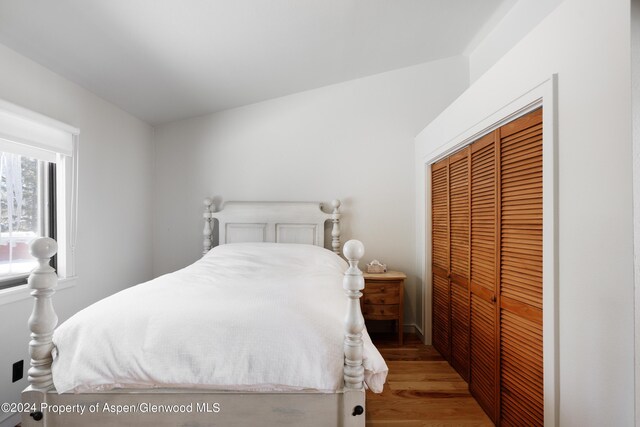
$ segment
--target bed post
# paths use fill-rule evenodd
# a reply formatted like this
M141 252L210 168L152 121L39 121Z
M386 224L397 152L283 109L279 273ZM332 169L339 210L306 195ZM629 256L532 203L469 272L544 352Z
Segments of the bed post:
M53 332L58 320L52 304L51 298L55 291L58 279L54 269L49 265L50 259L57 251L57 242L49 237L42 237L33 241L30 246L30 252L38 261L38 266L33 270L28 279L28 286L34 290L30 293L35 299L32 313L28 321L31 334L31 340L29 344L29 350L31 358L28 379L32 389L45 391L53 386L51 369L52 359L51 352L53 347L52 338Z
M364 328L364 320L360 306L361 291L364 287L364 278L358 267L359 260L364 256L364 246L359 240L349 240L344 244L343 252L349 263L349 267L344 274L343 285L348 298L347 314L345 320L344 357L344 388L342 408L342 427L365 427L365 400L362 332Z
M333 224L332 231L332 249L335 254L340 254L340 237L341 233L340 228L340 216L339 209L341 204L340 200L332 200L332 204L333 210L331 216L331 220Z
M364 373L364 368L362 363L363 353L363 347L362 332L364 328L364 319L361 311L359 298L362 296L361 290L364 289L364 281L362 273L358 267L358 263L364 254L364 246L359 240L349 240L344 246L344 254L349 263L349 267L345 273L343 281L343 286L349 299L347 313L345 321L345 328L344 351L345 355L344 370L344 379L345 389L363 389Z
M203 233L204 238L203 243L203 249L202 256L206 255L212 246L212 210L213 200L208 197L204 199L204 207L205 205L203 216L205 223Z

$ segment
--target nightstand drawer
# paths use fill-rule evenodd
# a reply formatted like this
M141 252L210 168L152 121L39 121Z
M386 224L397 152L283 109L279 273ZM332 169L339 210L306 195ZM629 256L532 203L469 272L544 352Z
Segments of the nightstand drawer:
M387 295L381 294L377 295L366 295L364 298L364 304L369 305L375 304L380 305L390 304L395 305L399 304L400 300L400 295Z
M399 295L401 282L399 281L382 281L378 282L370 280L366 281L366 292L369 293L382 294L391 296L394 295Z
M379 282L373 281L367 281L363 299L365 304L399 304L400 300L401 281L383 281Z
M399 314L399 304L365 304L363 308L363 313L366 318L373 320L397 319Z

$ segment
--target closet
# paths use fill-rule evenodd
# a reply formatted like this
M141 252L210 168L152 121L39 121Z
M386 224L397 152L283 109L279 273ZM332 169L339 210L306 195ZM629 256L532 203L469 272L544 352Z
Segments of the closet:
M468 383L470 391L485 411L497 425L543 425L542 316L542 110L538 109L502 126L457 152L431 165L432 295L432 344Z

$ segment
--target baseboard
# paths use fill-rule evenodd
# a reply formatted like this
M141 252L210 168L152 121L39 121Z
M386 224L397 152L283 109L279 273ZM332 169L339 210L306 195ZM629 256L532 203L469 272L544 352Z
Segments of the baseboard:
M416 325L414 324L404 324L403 327L403 332L406 333L411 334L415 334L417 331Z
M21 414L19 413L12 413L8 414L2 414L1 417L5 417L0 421L0 427L14 427L21 422Z
M413 334L417 335L419 339L423 342L424 342L424 334L416 324L406 324L404 325L403 326L403 332L406 333Z

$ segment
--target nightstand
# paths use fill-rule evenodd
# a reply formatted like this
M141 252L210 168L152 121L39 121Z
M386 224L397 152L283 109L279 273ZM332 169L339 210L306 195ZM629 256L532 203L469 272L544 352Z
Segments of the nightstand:
M403 341L403 309L404 283L406 276L403 272L389 271L381 274L364 273L365 287L361 301L361 307L365 320L394 320L396 323L396 331L398 335L398 345L402 345Z

